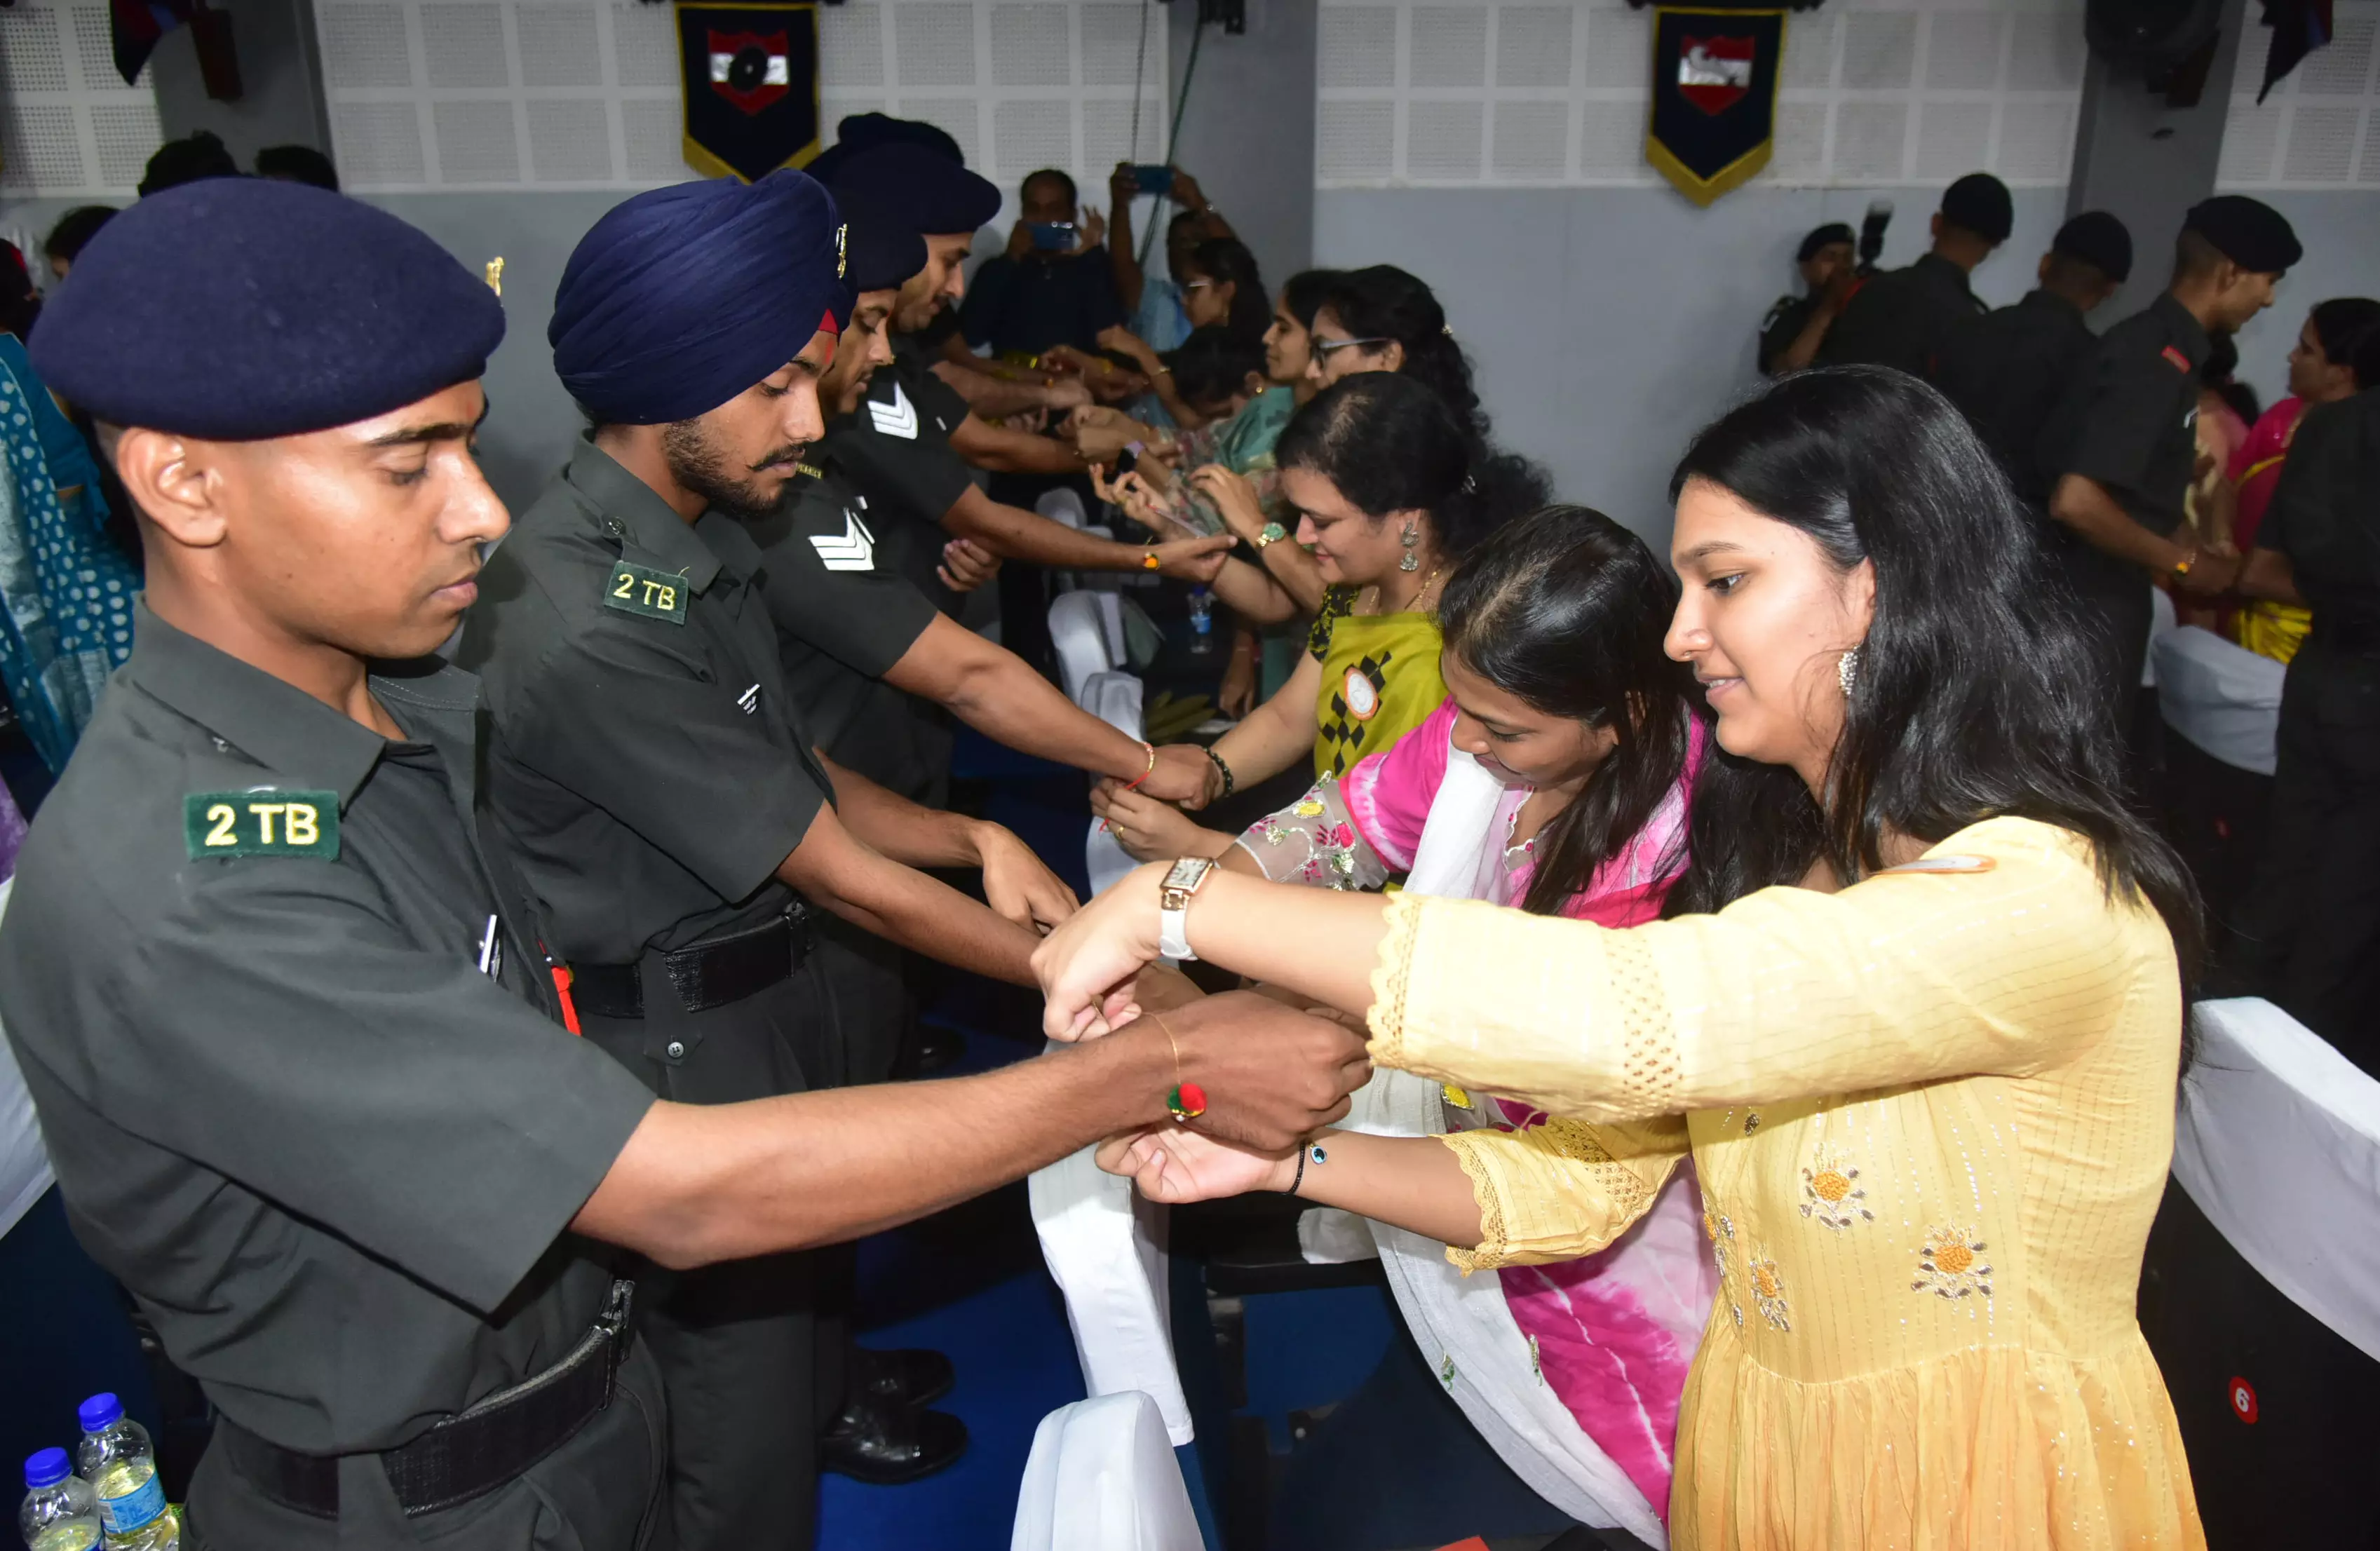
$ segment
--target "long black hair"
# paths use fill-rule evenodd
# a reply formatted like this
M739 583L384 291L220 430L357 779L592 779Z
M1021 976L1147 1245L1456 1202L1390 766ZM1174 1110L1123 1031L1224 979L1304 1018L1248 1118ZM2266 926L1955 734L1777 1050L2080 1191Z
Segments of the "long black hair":
M1439 607L1445 653L1492 685L1540 711L1614 732L1616 745L1573 801L1538 830L1536 868L1522 908L1549 915L1587 888L1597 869L1642 830L1680 778L1688 752L1692 676L1663 649L1678 585L1641 539L1599 511L1555 504L1508 522L1477 545L1447 583Z
M1223 328L1261 350L1263 335L1270 325L1271 310L1255 257L1248 248L1236 238L1225 237L1203 240L1191 251L1188 273L1218 285L1229 283L1235 287Z
M1401 510L1426 512L1440 549L1451 560L1461 560L1501 525L1548 502L1550 490L1543 472L1523 458L1495 452L1476 441L1434 392L1406 375L1368 371L1341 380L1300 409L1284 429L1274 450L1279 467L1307 469L1327 478L1354 507L1378 520Z
M1281 303L1301 327L1310 331L1317 312L1329 298L1330 288L1336 283L1342 272L1317 268L1293 274L1282 285Z
M2380 339L2380 302L2368 297L2338 297L2318 302L2311 309L2308 321L2328 364L2346 367L2355 373L2360 390L2380 385L2358 366L2366 345Z
M1690 479L1711 482L1761 514L1806 533L1837 568L1874 565L1876 603L1817 818L1817 850L1847 883L1879 869L1888 834L1935 843L1970 824L1999 815L2031 818L2082 835L2111 898L2139 893L2164 917L2187 986L2199 964L2203 929L2197 891L2179 856L2126 803L2118 745L2094 686L2085 627L2045 576L2026 513L1996 462L1951 404L1919 380L1882 367L1844 367L1790 375L1699 432L1678 465L1670 488L1672 500Z
M1442 307L1428 285L1407 272L1390 264L1341 273L1326 291L1324 301L1353 337L1391 340L1402 346L1404 360L1401 372L1433 390L1473 435L1484 442L1490 430L1475 387L1471 364L1453 338Z

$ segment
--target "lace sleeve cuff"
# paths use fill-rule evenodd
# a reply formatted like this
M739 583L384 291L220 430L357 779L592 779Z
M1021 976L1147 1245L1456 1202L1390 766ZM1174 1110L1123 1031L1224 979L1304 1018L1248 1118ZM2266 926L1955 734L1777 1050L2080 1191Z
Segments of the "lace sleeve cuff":
M1401 891L1390 898L1386 916L1387 928L1371 977L1372 1004L1367 1022L1372 1036L1371 1055L1375 1064L1403 1067L1404 1023L1408 991L1418 934L1424 914L1425 897Z
M1595 1253L1619 1238L1647 1210L1686 1145L1682 1124L1604 1129L1557 1117L1516 1133L1489 1129L1449 1134L1439 1139L1455 1153L1471 1184L1481 1214L1482 1240L1475 1249L1449 1246L1448 1260L1466 1272L1509 1265L1541 1264Z
M1387 865L1354 826L1337 779L1327 775L1295 803L1258 820L1237 842L1256 861L1268 880L1343 891L1378 889L1390 877Z

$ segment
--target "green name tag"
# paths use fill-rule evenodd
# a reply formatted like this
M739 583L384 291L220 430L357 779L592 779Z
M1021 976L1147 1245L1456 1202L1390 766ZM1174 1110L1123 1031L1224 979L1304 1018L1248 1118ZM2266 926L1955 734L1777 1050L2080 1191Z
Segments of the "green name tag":
M185 797L186 842L190 859L265 855L336 859L340 850L338 794L333 791L256 791L190 794Z
M658 572L623 561L614 563L605 584L604 602L607 607L638 615L664 620L681 625L686 623L689 584L684 576Z

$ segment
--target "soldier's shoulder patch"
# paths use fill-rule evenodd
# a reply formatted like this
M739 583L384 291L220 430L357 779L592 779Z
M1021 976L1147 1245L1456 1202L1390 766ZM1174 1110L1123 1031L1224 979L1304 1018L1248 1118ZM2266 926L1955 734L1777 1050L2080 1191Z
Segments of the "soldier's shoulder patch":
M686 623L690 587L685 576L660 572L622 560L613 563L604 581L603 606L643 617L660 619L683 626Z
M185 794L186 843L189 859L267 855L334 860L341 854L338 794L330 791L253 789L245 791L197 793Z
M2171 345L2166 345L2161 352L2162 357L2178 370L2187 374L2193 370L2187 357L2177 348Z

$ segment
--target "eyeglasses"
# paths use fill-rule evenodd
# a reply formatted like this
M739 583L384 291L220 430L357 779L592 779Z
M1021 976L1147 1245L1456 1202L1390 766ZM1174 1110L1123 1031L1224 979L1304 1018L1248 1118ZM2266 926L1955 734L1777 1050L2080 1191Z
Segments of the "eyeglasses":
M1313 338L1309 345L1310 354L1326 361L1334 351L1352 346L1370 346L1385 345L1391 342L1389 338L1374 336L1330 340Z
M1184 294L1206 288L1212 288L1216 283L1207 279L1199 279L1182 283L1180 288Z

